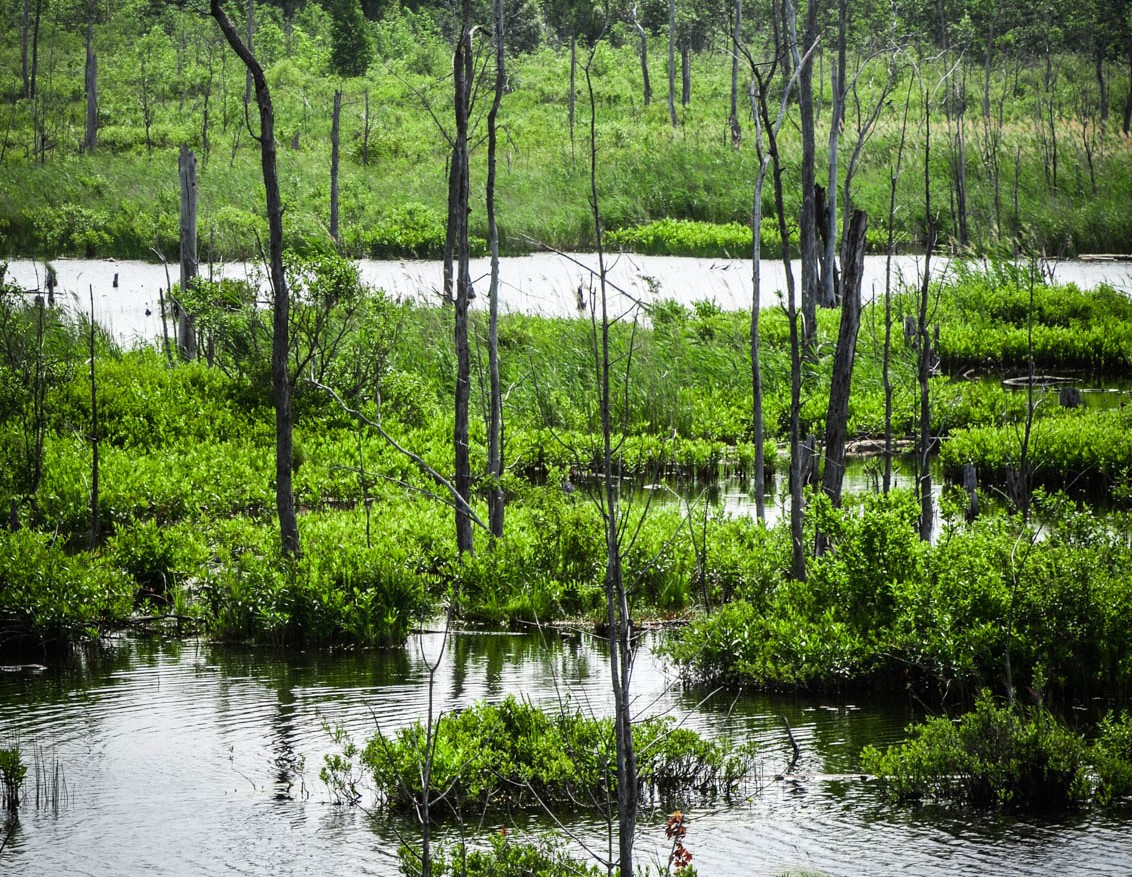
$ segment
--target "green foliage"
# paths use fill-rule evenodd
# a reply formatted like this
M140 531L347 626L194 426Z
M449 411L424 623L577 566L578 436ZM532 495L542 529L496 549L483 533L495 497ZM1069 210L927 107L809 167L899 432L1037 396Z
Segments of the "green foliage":
M1014 682L1019 691L1028 687L1053 699L1129 690L1132 667L1123 650L1132 646L1132 627L1126 619L1132 575L1132 552L1120 534L1061 495L1038 500L1036 510L1042 521L1041 536L1004 518L986 518L967 526L949 524L937 544L923 544L916 537L914 509L906 496L863 499L860 509L836 513L817 502L817 523L830 538L831 550L810 562L807 582L789 581L787 532L757 542L764 555L753 564L763 572L733 589L733 600L695 618L660 648L693 679L802 689L855 686L909 686L963 698L984 687L1002 685L1009 628Z
M490 849L458 845L434 856L431 865L431 873L440 877L448 875L464 877L557 877L600 877L607 872L594 865L582 863L570 857L562 846L546 839L534 842L512 841L502 832L491 837ZM403 846L399 852L401 872L408 877L419 877L421 870L419 852L413 848Z
M977 701L973 710L954 721L946 717L932 718L908 729L910 740L883 752L868 746L862 754L864 769L877 775L887 793L899 801L931 800L976 807L1003 807L1015 810L1061 810L1087 801L1090 791L1087 769L1087 746L1081 737L1066 728L1044 709L1023 710L998 704L985 692Z
M1028 449L1028 462L1035 484L1053 488L1095 486L1108 487L1118 482L1132 467L1132 409L1083 409L1057 410L1034 421ZM957 474L965 462L973 462L982 480L1003 482L1008 471L1021 468L1022 434L1019 424L979 426L956 430L941 447L941 460L947 473Z
M46 640L67 640L99 635L104 626L112 625L128 615L133 603L133 590L127 577L102 557L88 554L68 555L59 544L46 535L27 530L12 532L0 530L0 643L31 638Z
M359 0L334 0L328 4L331 17L330 40L330 62L332 70L339 76L348 77L364 76L372 59L372 46L370 41L366 22Z
M744 258L752 252L752 235L750 226L734 222L721 224L685 219L664 218L642 225L610 231L605 240L609 246L643 254L681 256L733 258ZM769 254L781 251L781 241L775 220L764 217L761 233L763 252Z
M0 154L0 189L11 196L0 205L0 250L29 254L146 257L155 240L166 254L176 250L175 151L187 143L201 155L201 232L216 259L257 257L263 219L255 144L243 133L243 73L207 18L184 6L119 4L108 11L94 36L99 53L99 144L93 155L80 153L84 121L82 16L63 16L52 29L52 52L40 55L39 101L20 99L18 26L8 28L0 45L11 103ZM450 16L432 4L367 4L381 19L366 22L356 0L286 6L260 4L254 48L271 84L281 142L300 132L298 148L280 153L290 247L305 250L327 245L325 183L333 91L343 89L342 231L347 253L422 251L395 236L369 246L369 229L403 204L425 204L442 211L446 200L447 116L436 111L450 95ZM968 223L973 243L985 253L1010 251L1010 241L1029 235L1048 252L1118 252L1132 236L1128 210L1132 165L1117 124L1103 126L1091 111L1063 118L1064 109L1083 106L1079 83L1093 83L1090 41L1058 39L1052 53L1019 50L1032 41L1004 22L997 23L992 48L1019 60L1012 74L992 74L989 98L1002 109L986 132L988 148L966 150ZM622 19L608 29L595 58L602 207L614 244L648 251L740 256L750 251L750 193L758 162L754 149L732 150L723 131L729 94L727 46L705 35L726 26L714 13L681 8L693 54L696 86L675 138L661 100L642 108L638 56ZM503 250L530 250L536 240L568 251L594 245L584 162L576 161L566 95L571 35L595 39L606 27L593 7L525 2L509 15L509 86L502 113L508 131L499 174ZM887 215L890 161L901 140L901 102L888 100L857 166L852 200L876 218ZM894 233L898 246L908 247L924 228L922 106L913 98ZM798 112L791 104L781 137L788 215L797 216ZM932 138L933 200L946 204L953 145L947 138ZM932 56L918 10L910 8L901 27L925 57ZM881 100L879 74L858 80L862 107ZM947 14L961 32L950 45L968 45L970 16ZM881 249L888 232L876 221L869 230L869 249ZM482 192L484 150L473 154L473 186ZM1048 162L1056 136L1064 170L1056 181ZM922 68L925 79L953 72L940 59ZM768 254L780 246L772 223L761 233ZM954 216L939 218L944 238L958 238ZM477 237L485 237L486 217L478 208L471 215ZM1053 129L1031 124L1048 101ZM1046 57L1062 72L1051 86L1043 78ZM862 35L878 33L891 24L871 21L856 28ZM1122 91L1125 71L1107 71L1113 93ZM963 77L977 61L968 52L953 75ZM912 71L902 71L893 92L902 95ZM1004 156L1012 156L1011 181L1003 180ZM1124 31L1113 23L1102 30L1107 36Z
M586 717L580 712L541 710L512 696L496 706L480 702L469 709L443 716L436 725L431 777L432 789L446 789L451 799L475 810L554 807L573 809L587 802L603 802L614 793L614 746L612 720ZM730 796L751 774L753 751L724 740L710 741L689 730L677 728L671 718L648 718L633 728L641 788L667 804L702 796ZM361 757L386 805L397 810L411 810L422 794L420 765L424 763L428 729L418 722L390 737L378 734L368 742Z
M1091 750L1091 759L1097 775L1097 797L1103 804L1117 803L1132 796L1132 716L1125 711L1118 715L1110 712L1101 722Z
M386 550L366 547L356 519L327 518L310 522L303 535L308 549L297 563L282 559L271 531L242 530L232 535L251 537L251 545L228 537L223 546L227 556L203 588L210 629L219 637L301 646L386 645L400 643L426 610L424 580Z
M0 749L0 783L4 785L5 799L5 806L11 814L15 814L18 809L20 800L20 788L27 774L27 766L23 764L20 749L16 748Z
M994 261L978 268L961 265L957 281L945 287L940 299L940 352L945 368L956 371L970 367L1026 368L1031 348L1029 325L1032 318L1032 348L1035 365L1040 369L1065 369L1118 373L1132 367L1132 299L1108 285L1086 292L1073 285L1047 285L1038 266ZM1031 290L1033 294L1033 313L1030 309Z

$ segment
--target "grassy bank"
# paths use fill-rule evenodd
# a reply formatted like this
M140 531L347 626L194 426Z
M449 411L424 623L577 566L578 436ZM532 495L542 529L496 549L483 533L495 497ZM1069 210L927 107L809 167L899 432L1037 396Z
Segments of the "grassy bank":
M207 18L170 7L159 15L118 13L94 31L101 62L99 142L93 154L79 150L84 120L82 35L53 22L53 48L38 101L22 98L17 28L0 41L5 105L0 167L0 254L150 258L155 244L168 255L177 252L177 151L184 143L200 157L198 232L202 253L217 261L254 257L264 236L263 198L255 142L244 127L244 74ZM895 79L886 94L888 56L876 56L855 81L856 112L866 115L878 100L883 109L856 166L852 202L870 214L869 248L879 252L886 246L890 175L900 142L906 140L893 234L897 248L917 248L924 237L925 104L920 87L935 93L949 70L954 104L930 106L938 133L931 141L932 198L942 238L959 249L1008 254L1019 240L1052 254L1123 251L1131 239L1132 154L1115 121L1103 126L1081 100L1077 83L1093 82L1092 60L1065 53L1054 62L1061 74L1050 84L1037 61L994 72L987 93L995 113L955 115L953 106L980 102L982 67L971 60L936 62L908 50L891 58ZM343 91L340 244L346 255L390 258L437 255L443 243L447 199L450 47L432 15L394 8L367 25L376 54L365 75L343 79L328 68L329 19L320 5L311 3L285 23L274 6L260 11L263 35L257 49L274 93L288 244L299 251L328 245L331 106L335 90ZM592 67L598 109L599 183L604 221L616 245L643 252L742 256L750 250L751 197L758 163L749 113L741 113L745 137L738 151L728 144L730 45L709 39L691 57L692 92L673 129L662 99L645 106L635 44L620 25L598 49ZM564 249L590 249L594 244L586 163L589 109L579 93L572 127L569 105L570 51L553 39L530 39L509 58L509 87L499 117L506 127L499 167L499 228L504 252L528 251L536 241ZM796 108L792 104L782 135L788 218L793 222L800 207ZM482 241L487 235L483 196L487 160L482 145L474 150L472 233ZM840 165L847 167L857 144L856 116L841 138ZM830 90L816 84L820 141L830 114ZM955 171L963 158L966 215L957 213ZM1107 74L1113 94L1126 90L1126 69L1117 65ZM653 40L652 69L664 68L662 40ZM818 155L817 178L827 177L824 154ZM777 250L777 238L768 223L763 236ZM911 125L901 131L906 94ZM769 185L763 215L773 216Z

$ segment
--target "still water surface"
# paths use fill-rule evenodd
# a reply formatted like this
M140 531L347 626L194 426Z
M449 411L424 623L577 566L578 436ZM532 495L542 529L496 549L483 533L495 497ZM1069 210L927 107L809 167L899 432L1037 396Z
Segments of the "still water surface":
M124 638L51 665L41 673L0 672L0 746L16 740L43 764L59 763L65 774L69 798L55 811L26 800L20 824L0 858L0 874L14 875L387 875L397 874L395 833L359 809L336 806L317 776L323 755L334 749L324 725L341 723L360 741L380 724L387 732L420 717L425 710L428 674L423 656L436 654L440 635L424 634L397 650L330 655L227 648L205 642L156 642ZM874 788L852 777L862 745L895 742L915 711L904 701L853 702L719 694L702 703L703 692L681 691L651 653L643 651L634 672L637 714L670 712L700 731L755 740L761 745L760 791L732 807L692 807L687 841L700 875L772 875L806 869L832 875L1125 875L1132 872L1132 820L1092 814L1047 823L988 816L966 819L934 811L895 811L878 801ZM466 633L455 636L441 662L435 694L445 711L515 693L552 707L566 697L577 708L608 714L608 662L602 645L583 633L513 635ZM643 820L637 847L642 864L663 858L663 813ZM787 716L803 752L795 778L777 781L791 754L780 716ZM602 832L594 818L573 820L572 827L593 840Z
M158 291L166 286L167 271L162 265L137 261L62 259L52 261L58 277L60 298L76 309L88 314L90 290L94 292L96 320L124 343L151 343L162 336ZM607 258L612 310L629 308L634 301L652 302L667 298L686 304L711 299L725 310L749 310L752 297L750 260L651 256L624 254ZM570 316L578 314L578 287L587 301L597 258L592 254L539 254L502 258L500 302L502 310L549 316ZM440 261L388 260L362 260L357 263L363 280L400 299L438 302L443 279ZM1127 292L1132 290L1132 263L1070 260L1049 263L1056 280L1091 289L1104 282ZM762 260L761 307L779 305L778 291L786 288L784 267L779 260ZM201 275L247 279L266 290L265 271L253 264L235 263L201 267ZM883 295L886 281L886 257L865 256L862 296L867 300ZM12 259L8 267L9 276L24 289L43 288L44 264L24 259ZM893 283L917 284L923 259L919 256L894 256ZM474 259L470 271L479 294L472 307L482 309L487 307L488 259ZM936 258L932 274L948 270L947 263ZM172 280L177 281L177 265L172 265Z

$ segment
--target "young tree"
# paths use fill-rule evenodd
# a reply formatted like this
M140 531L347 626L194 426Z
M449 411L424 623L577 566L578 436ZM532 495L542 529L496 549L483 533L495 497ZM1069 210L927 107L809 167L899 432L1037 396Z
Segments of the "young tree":
M282 203L278 177L274 125L274 109L268 84L262 67L252 52L243 42L223 8L220 0L210 0L210 13L217 22L230 46L244 64L253 81L260 118L259 142L261 151L261 166L265 189L269 236L268 247L270 284L273 298L272 382L276 440L275 483L276 503L284 556L295 557L301 552L292 484L293 449L293 420L290 377L288 373L288 346L290 322L290 303L283 261Z
M598 343L595 347L596 370L598 379L602 441L602 497L600 505L604 524L607 557L604 587L614 709L619 855L617 866L620 877L634 877L633 850L638 811L638 779L633 741L630 688L633 658L632 620L623 569L623 552L619 505L619 483L614 474L612 363L606 269L602 244L602 225L597 184L596 98L591 74L596 41L584 69L590 108L590 198L597 253L600 317Z
M358 0L332 0L328 7L331 17L330 50L330 68L340 77L348 78L364 76L368 69L372 59L373 49L370 39L364 14Z

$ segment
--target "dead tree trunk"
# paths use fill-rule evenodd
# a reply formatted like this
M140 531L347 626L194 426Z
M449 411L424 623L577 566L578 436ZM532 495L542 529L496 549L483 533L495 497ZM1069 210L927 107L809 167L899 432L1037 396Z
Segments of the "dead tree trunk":
M638 34L640 45L639 50L643 81L643 103L646 108L651 104L651 84L648 65L647 33L638 20L637 6L634 2L631 11L631 22Z
M301 552L292 485L293 445L292 441L293 421L290 377L288 373L290 302L283 260L283 210L278 179L273 106L269 88L262 67L249 48L244 45L218 0L210 0L210 11L235 53L240 57L253 79L260 120L261 165L265 188L269 236L269 263L273 302L272 378L276 441L275 490L283 553L288 557L295 557Z
M819 0L810 0L807 9L805 29L803 37L806 54L802 58L797 41L796 14L790 2L786 0L790 38L790 45L795 67L799 72L798 98L801 134L801 175L802 205L799 226L799 241L801 265L801 278L802 344L808 356L816 349L817 333L816 312L819 282L815 193L816 178L815 161L816 156L812 57L808 50L817 41Z
M742 130L738 116L738 79L740 46L742 37L742 0L734 0L734 14L731 51L731 79L729 124L732 148L737 150L741 147L742 137ZM765 167L762 173L765 179ZM758 233L757 226L755 232L756 237Z
M28 98L35 100L38 96L37 85L38 63L39 33L41 21L43 0L36 0L32 26L31 49L31 62L28 86Z
M31 5L30 0L23 0L21 18L21 64L22 94L25 99L31 97L29 55L31 20Z
M889 176L889 198L887 226L884 308L884 342L882 358L882 377L885 403L884 456L883 492L887 495L890 491L892 479L892 461L894 449L893 436L893 400L894 390L891 373L892 329L893 316L892 311L893 258L895 254L895 217L898 185L902 170L912 92L912 80L909 81L904 104L900 136L894 164Z
M176 301L177 310L176 336L179 355L183 360L194 360L197 355L197 342L193 317L186 305L186 295L194 283L198 274L197 237L197 165L195 156L187 146L182 146L179 158L179 170L181 195L180 230L180 299Z
M930 263L936 240L935 223L929 217L923 274L920 285L918 314L916 326L917 370L919 389L919 433L917 445L917 492L920 504L919 536L922 541L930 541L934 522L932 490L931 459L934 443L931 428L930 378L934 363L933 339L929 331L928 317L930 286Z
M825 448L826 457L822 480L822 488L835 507L840 507L845 462L850 393L860 318L860 294L868 217L864 211L855 210L850 221L847 257L844 267L843 295L840 324L832 375L826 419Z
M967 248L970 243L970 235L967 202L967 166L965 120L966 101L965 68L951 92L952 100L949 101L949 126L954 120L954 126L951 139L952 184L955 198L956 226L958 230L960 247Z
M92 551L97 547L100 536L99 495L99 477L100 471L99 448L99 428L97 403L95 330L93 286L89 284L90 322L88 327L89 333L89 369L91 412L91 428L90 439L92 447L91 483L90 500L91 522L88 545Z
M255 13L254 0L247 0L246 9L246 46L249 53L254 53ZM245 80L245 90L244 97L245 113L251 101L254 86L252 73L247 70Z
M776 59L764 75L752 62L751 108L755 126L755 146L759 164L754 188L752 218L752 269L751 358L753 399L752 426L755 444L755 477L756 513L759 521L765 521L765 441L759 335L761 288L761 244L762 198L767 168L773 163L776 213L780 232L788 295L793 303L794 285L789 250L789 233L785 215L777 140L795 80L792 76L783 93L777 118L773 123L769 115L767 85L773 78L778 66ZM767 149L763 148L764 126L766 131ZM801 559L804 575L804 555Z
M671 126L675 129L679 125L675 105L675 53L676 31L676 0L669 0L668 45L667 68L668 91L667 100Z
M503 0L493 0L493 25L496 56L496 73L493 100L488 116L488 164L486 194L486 205L491 265L489 297L489 325L488 344L490 391L490 403L488 461L488 474L491 484L489 491L489 524L492 535L496 538L503 537L505 505L502 486L503 468L503 448L502 391L500 380L498 339L498 314L500 271L499 258L499 237L496 215L495 193L497 153L497 119L505 84L505 56Z
M686 107L690 104L691 96L691 68L690 47L686 39L681 43L681 79L682 83L681 96L681 103L682 107Z
M97 144L98 117L97 76L97 57L93 49L93 24L88 20L86 31L86 53L85 76L86 109L85 128L83 151L89 154L95 151Z
M832 102L828 148L828 199L823 236L824 248L821 263L821 289L820 304L825 307L835 307L841 294L838 285L837 253L838 245L838 149L848 87L846 53L848 0L839 0L839 23L837 45L837 62L831 66L831 87ZM849 212L851 206L847 203L842 208Z
M449 163L448 174L448 208L446 226L446 233L442 258L442 279L444 302L449 305L455 301L455 287L456 219L458 212L459 190L459 171L455 159L455 150L453 150L453 156Z
M340 89L335 89L333 101L331 136L331 170L329 234L337 247L339 244L339 163L340 121L342 98L342 93Z
M462 554L474 551L473 525L465 506L471 501L471 476L469 438L470 356L467 316L472 294L469 264L468 216L470 199L468 129L471 89L473 77L472 37L466 13L453 61L454 83L454 106L456 127L452 163L456 184L455 215L449 218L455 233L456 265L455 335L457 367L455 398L454 448L455 459L454 486L464 502L456 506L455 521L458 553Z

